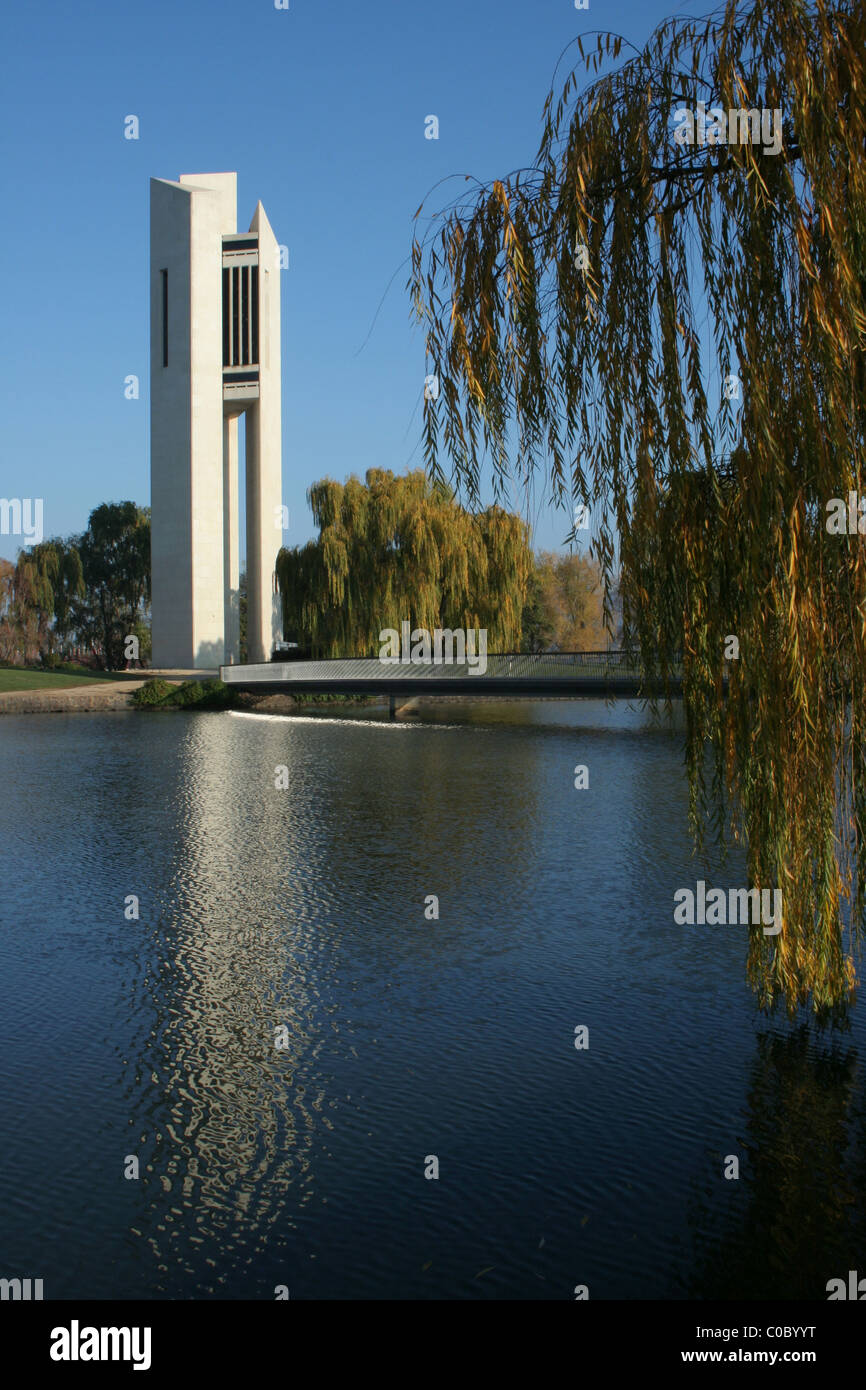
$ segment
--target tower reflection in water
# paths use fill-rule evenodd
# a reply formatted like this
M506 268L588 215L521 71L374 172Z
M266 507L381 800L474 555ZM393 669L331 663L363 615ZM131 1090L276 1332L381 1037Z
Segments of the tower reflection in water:
M138 1075L128 1097L141 1163L140 1222L131 1223L132 1237L149 1241L165 1292L191 1292L189 1281L212 1269L213 1292L228 1278L237 1257L250 1262L252 1230L263 1249L273 1222L290 1223L311 1199L314 1174L307 1155L314 1130L329 1126L325 1088L306 1085L322 1042L315 941L308 928L306 883L318 874L307 833L302 863L291 808L292 788L281 795L273 790L273 765L287 760L286 741L275 730L262 752L262 796L248 799L249 771L231 765L239 746L218 733L217 721L202 719L191 722L178 767L170 773L163 814L173 822L174 849L156 890L159 904L134 988L133 1014L152 1023L138 1049ZM285 1024L286 1046L276 1049L274 1029ZM298 1189L288 1211L281 1198L289 1187Z
M514 736L490 763L486 736L474 739L468 774L444 728L333 727L323 756L324 731L300 721L212 717L192 719L166 771L163 805L153 808L173 834L172 849L153 851L147 865L158 907L144 932L131 1004L138 1075L126 1094L133 1150L142 1156L141 1190L128 1238L141 1279L157 1268L154 1296L272 1296L275 1285L292 1283L301 1261L331 1262L319 1290L402 1287L391 1261L407 1258L404 1245L441 1243L442 1287L449 1287L445 1257L468 1263L453 1250L466 1213L438 1208L432 1183L416 1191L404 1168L418 1136L464 1134L478 1099L453 1083L467 1050L500 1049L494 1035L468 1032L479 972L496 973L523 931L500 898L510 870L527 852L527 825L542 824L538 742L529 758L522 739ZM432 874L460 901L436 930L416 930ZM435 1063L419 1020L439 1031ZM289 767L288 790L274 789L275 767ZM495 1082L515 1094L513 1068ZM275 1026L287 1028L286 1048L275 1048ZM312 1289L310 1265L298 1288ZM472 895L461 893L471 868ZM424 1261L411 1253L415 1278Z

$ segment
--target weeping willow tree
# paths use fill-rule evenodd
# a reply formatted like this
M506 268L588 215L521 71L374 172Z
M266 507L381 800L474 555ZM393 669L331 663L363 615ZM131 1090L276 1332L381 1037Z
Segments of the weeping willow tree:
M85 590L81 559L75 543L52 537L18 553L13 582L15 599L13 616L20 638L20 648L26 660L38 654L51 658L54 654L57 643L68 635L72 626L72 613L75 602L83 597Z
M381 630L389 627L398 630L403 619L418 628L486 628L489 651L514 651L519 647L522 612L532 560L527 528L522 519L496 506L474 513L457 504L452 489L441 479L430 481L422 469L399 477L386 470L371 469L363 482L352 476L345 485L326 479L310 488L307 495L320 536L299 549L281 549L275 566L286 635L295 634L322 656L379 655Z
M625 52L622 38L602 34L547 97L535 166L473 189L434 216L413 242L409 289L426 333L428 369L440 379L438 399L424 402L427 471L439 477L443 451L472 497L485 461L497 479L542 469L555 499L588 505L608 595L618 547L626 629L648 675L667 684L682 657L691 827L699 849L710 828L719 843L744 843L751 885L782 889L783 925L778 937L751 928L748 971L762 1008L809 1006L820 1019L840 1017L852 999L866 908L866 586L866 553L861 535L828 531L828 504L864 490L864 285L866 281L866 11L861 0L732 0L705 19L669 19L641 51ZM725 661L727 637L738 638L739 658Z

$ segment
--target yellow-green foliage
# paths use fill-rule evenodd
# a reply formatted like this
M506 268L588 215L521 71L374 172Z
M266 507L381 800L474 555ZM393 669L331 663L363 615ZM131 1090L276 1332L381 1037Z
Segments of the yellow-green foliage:
M379 655L381 631L409 619L415 628L486 628L489 651L518 650L521 616L532 559L525 522L496 506L474 514L459 505L444 481L429 482L422 469L399 477L387 470L369 469L363 482L353 476L344 484L325 479L309 489L308 498L321 536L299 549L279 551L276 568L286 630L322 656Z
M610 585L620 539L625 630L639 641L645 669L664 675L682 650L692 823L698 841L708 820L722 840L730 830L746 844L751 885L782 888L784 919L780 936L751 932L748 972L763 1007L782 1001L791 1015L806 1003L823 1019L845 1010L855 983L855 959L866 913L866 545L861 537L827 533L827 501L866 492L866 6L859 0L731 0L708 18L667 20L642 51L617 66L622 41L602 34L585 60L595 79L580 90L577 70L545 102L536 167L477 190L436 218L428 235L413 244L411 294L427 333L427 370L439 375L439 398L424 401L427 469L435 474L444 448L462 482L474 484L485 448L502 478L545 464L556 494L589 505L598 556ZM672 135L676 109L698 104L782 112L781 152L765 153L760 143L678 145ZM739 638L740 656L725 668L725 636ZM729 373L741 379L740 404L722 390Z

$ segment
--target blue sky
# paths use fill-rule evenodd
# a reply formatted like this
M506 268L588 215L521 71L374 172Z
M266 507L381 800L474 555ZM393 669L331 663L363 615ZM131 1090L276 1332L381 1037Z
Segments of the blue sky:
M90 510L103 501L149 501L148 179L201 171L238 170L238 228L245 231L259 197L291 262L282 275L283 496L292 520L283 542L300 544L315 533L304 495L311 482L380 466L400 472L421 464L421 401L425 366L422 332L412 324L405 286L415 210L439 179L471 173L483 181L530 162L538 145L542 103L561 49L578 34L608 28L639 44L672 11L703 13L711 5L660 0L595 0L582 12L569 0L295 0L279 11L272 0L44 1L5 9L2 157L6 183L2 226L5 344L2 390L4 437L0 496L43 498L45 535L83 530ZM561 547L571 526L570 515L544 507L537 518L535 546ZM141 378L140 399L125 400L123 382L130 373ZM0 535L0 555L14 559L21 539ZM124 139L124 117L139 116L140 139ZM424 119L439 117L440 139L424 139ZM393 275L393 281L368 339L375 312Z

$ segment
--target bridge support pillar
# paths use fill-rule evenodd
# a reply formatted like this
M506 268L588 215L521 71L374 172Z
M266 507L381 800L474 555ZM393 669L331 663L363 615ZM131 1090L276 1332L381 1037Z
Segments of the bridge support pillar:
M392 721L396 718L396 697L393 693L389 695L389 720Z

